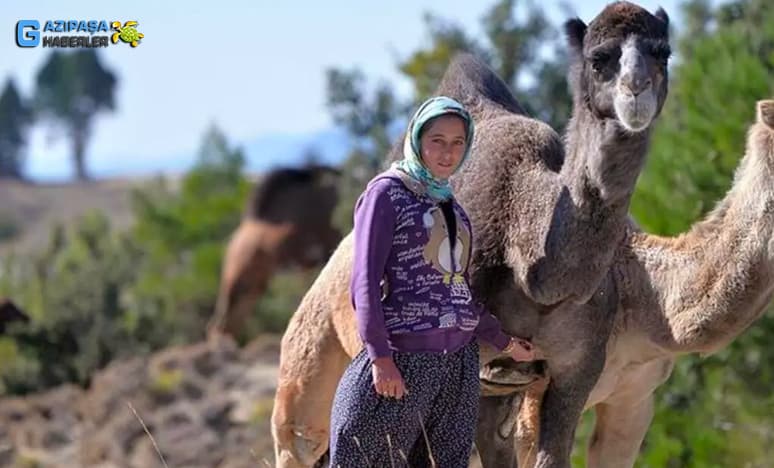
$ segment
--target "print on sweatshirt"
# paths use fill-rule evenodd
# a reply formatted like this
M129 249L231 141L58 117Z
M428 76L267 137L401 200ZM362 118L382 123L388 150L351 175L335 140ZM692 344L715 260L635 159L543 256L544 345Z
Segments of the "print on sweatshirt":
M387 329L391 334L414 332L438 328L457 328L464 331L474 330L478 322L478 312L472 303L472 296L467 283L467 269L471 246L469 221L459 206L455 203L454 207L457 229L454 253L452 253L447 224L441 208L429 198L412 193L400 180L387 178L389 186L386 190L395 211L395 228L384 280L387 292L382 303ZM382 183L370 189L379 190Z

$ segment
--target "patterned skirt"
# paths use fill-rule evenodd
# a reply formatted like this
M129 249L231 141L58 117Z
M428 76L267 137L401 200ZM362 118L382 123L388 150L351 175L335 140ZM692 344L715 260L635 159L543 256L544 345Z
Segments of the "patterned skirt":
M339 383L334 400L331 421L330 452L330 466L334 468L367 467L431 467L431 456L436 466L444 468L467 467L475 435L480 391L478 345L475 340L453 353L394 353L395 362L407 386L408 393L401 400L379 396L373 385L370 360L366 352L361 352L350 364Z

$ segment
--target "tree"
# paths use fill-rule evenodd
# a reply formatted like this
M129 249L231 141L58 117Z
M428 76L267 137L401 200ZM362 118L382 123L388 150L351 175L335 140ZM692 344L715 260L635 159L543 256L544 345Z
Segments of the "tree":
M680 8L684 16L684 22L681 37L678 46L681 59L687 61L689 57L690 46L699 40L707 36L713 27L714 13L710 0L688 0L683 3Z
M23 150L26 143L27 130L32 121L32 113L20 96L13 80L9 78L0 97L0 177L21 178L23 173Z
M534 68L531 74L533 78L531 84L524 90L517 91L517 98L532 116L548 124L559 133L563 133L572 111L572 98L566 77L569 61L566 51L558 46L554 46L553 58L540 61Z
M31 323L13 329L8 335L7 350L14 357L9 366L0 366L0 392L23 393L40 390L66 382L87 383L92 373L113 359L145 350L142 334L133 332L128 325L123 293L134 279L140 253L126 236L112 229L107 218L100 213L90 213L68 228L58 226L53 229L48 247L31 256L3 259L0 277L0 294L12 294L25 308L33 319Z
M217 294L222 258L227 239L239 222L250 185L243 174L244 156L240 148L232 147L221 130L212 125L203 136L196 164L182 179L178 188L171 188L161 179L155 185L133 192L134 211L136 222L132 234L135 241L146 254L138 268L138 277L128 296L132 303L138 330L146 329L146 339L156 347L172 343L184 343L203 336L206 323L212 314Z
M86 146L90 137L94 118L101 110L114 110L114 96L117 79L114 73L103 66L96 52L91 49L69 53L53 52L36 76L35 106L41 117L50 121L64 130L70 140L73 161L76 177L80 180L88 179L88 174L85 158Z
M437 86L454 55L459 52L470 52L488 61L492 61L489 53L483 48L458 25L430 13L425 13L424 21L428 31L430 47L423 49L419 49L398 65L400 71L413 81L414 88L414 102L418 103L430 96Z
M360 150L366 158L363 162L371 173L378 170L385 155L389 150L393 142L390 133L390 127L405 110L405 106L398 101L391 87L384 83L379 84L370 97L363 74L357 70L328 69L326 73L327 93L327 105L335 123L343 126L356 141Z
M713 13L713 24L718 24L711 34L689 37L684 34L678 38L679 50L690 50L690 56L673 66L670 93L654 135L648 163L632 203L632 209L638 221L651 230L661 234L673 234L684 231L692 222L708 212L725 193L744 148L745 131L754 118L754 105L757 100L771 96L774 89L770 78L774 69L774 16L770 9L767 14L751 11L764 16L764 20L748 21L747 17L739 16L737 20L729 20L728 4ZM743 1L735 8L743 10L757 1ZM699 21L706 23L705 12L698 8ZM685 13L694 11L692 1ZM697 23L688 16L687 25Z
M489 45L489 53L492 58L492 63L499 76L509 85L519 101L530 115L549 124L558 131L562 132L571 112L571 98L566 79L568 60L563 42L555 27L550 23L543 10L536 7L532 1L501 0L492 7L482 19ZM551 51L546 57L541 56L541 51ZM567 14L570 9L566 4L563 9Z
M391 131L407 112L406 107L396 97L391 87L383 83L377 86L373 93L369 91L362 73L357 70L328 69L326 73L327 91L327 105L335 123L344 127L356 144L343 163L343 176L339 185L340 202L334 214L334 224L345 233L352 228L352 212L357 196L363 189L367 181L383 168L386 155L394 142L395 134Z
M518 3L514 0L500 0L481 19L486 41L482 43L465 32L460 26L431 14L424 15L429 35L429 46L416 51L399 64L399 68L414 84L414 101L419 102L429 96L438 84L452 57L459 52L470 52L486 60L506 83L529 114L547 123L557 130L562 131L570 114L571 100L566 80L567 58L555 29L542 11L531 2ZM554 50L544 58L539 52L544 50Z

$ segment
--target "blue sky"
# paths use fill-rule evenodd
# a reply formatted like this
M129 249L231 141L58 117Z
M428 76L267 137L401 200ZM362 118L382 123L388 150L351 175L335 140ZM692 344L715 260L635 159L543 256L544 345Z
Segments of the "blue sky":
M386 80L408 97L409 85L396 71L396 63L427 42L422 14L428 11L463 25L465 29L481 37L480 18L495 2L472 2L468 0L433 0L374 2L343 0L327 2L227 1L201 3L134 0L109 5L103 1L35 1L3 2L0 26L5 31L0 42L0 81L11 75L26 96L32 92L34 75L49 52L44 48L23 49L15 46L15 23L20 19L79 19L137 20L145 38L138 48L111 46L101 54L105 64L120 76L116 112L98 117L88 149L88 162L98 174L118 175L122 170L149 172L170 167L166 158L189 158L195 153L202 132L212 123L219 125L233 142L248 145L248 158L258 167L257 160L281 157L256 150L254 142L278 139L302 141L330 131L332 123L325 108L324 71L327 67L360 68L371 81ZM66 178L71 174L67 142L50 129L36 126L31 135L27 168L33 177L44 179ZM572 1L576 14L588 22L609 2L597 0ZM638 2L652 11L662 5L678 25L677 0L647 1ZM566 19L555 1L543 2L555 24Z

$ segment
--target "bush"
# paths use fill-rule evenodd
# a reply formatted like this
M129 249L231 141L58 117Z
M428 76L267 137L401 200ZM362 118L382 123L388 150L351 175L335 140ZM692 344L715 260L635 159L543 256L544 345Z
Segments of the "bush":
M14 218L9 215L0 212L0 242L8 241L14 238L19 234L21 230L17 222Z
M0 295L11 295L32 317L31 323L21 327L11 327L0 345L0 392L18 394L37 391L65 382L87 384L94 372L116 358L139 355L169 346L189 343L202 339L215 305L223 252L232 230L238 225L250 185L242 173L242 156L239 150L230 149L219 132L213 128L206 137L199 163L183 178L179 188L171 188L164 179L158 179L133 193L135 226L127 232L116 232L101 213L92 213L80 219L69 229L57 225L52 229L48 246L41 252L28 258L5 257L0 264ZM265 332L281 332L317 273L313 272L281 272L271 282L267 292L256 307L256 313L248 328L249 336ZM175 375L162 376L154 383L161 393L175 384Z

